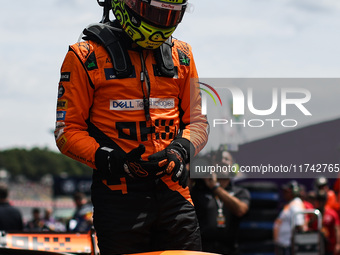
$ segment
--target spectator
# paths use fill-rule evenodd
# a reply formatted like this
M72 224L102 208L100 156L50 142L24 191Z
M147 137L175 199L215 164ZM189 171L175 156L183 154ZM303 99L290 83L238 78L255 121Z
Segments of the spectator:
M335 194L338 205L339 210L338 208L338 210L336 210L339 216L340 219L340 179L340 178L337 178L333 186L333 190Z
M306 191L306 187L302 184L299 185L300 191L300 197L303 202L303 203L305 207L305 209L314 209L314 205L313 205L310 200L309 202L308 193Z
M337 212L339 215L340 211L340 205L337 199L335 192L329 188L329 183L327 178L323 177L320 177L316 179L314 185L315 183L315 188L317 192L322 190L326 192L327 196L327 199L326 206L331 208Z
M297 213L304 211L305 209L303 201L300 198L300 189L299 185L296 181L292 181L282 186L283 192L283 197L286 202L284 206L277 219L275 220L273 232L274 236L274 240L276 244L275 253L278 255L291 255L291 246L292 230L293 226L291 224L293 216ZM303 228L305 222L303 213L295 217L295 226L298 228Z
M247 190L233 184L228 173L224 175L218 175L214 174L209 178L203 180L197 180L192 189L192 197L196 210L199 223L201 229L202 243L202 251L211 252L225 254L238 254L238 238L239 226L241 219L247 212L249 208L250 198L250 194ZM220 165L224 166L233 165L233 160L231 155L229 152L221 150L217 152L215 161Z
M8 188L6 184L4 183L0 183L0 230L7 231L22 231L23 229L23 224L22 215L20 211L16 208L10 205L8 198Z
M315 197L314 204L315 208L321 212L322 216L322 227L321 231L323 235L325 241L326 255L340 254L340 224L339 217L335 210L331 208L326 205L327 197L327 192L324 190L320 190Z
M85 194L80 192L76 192L73 197L76 207L76 209L72 218L69 222L68 226L68 230L70 231L77 232L88 232L91 228L93 224L92 216L93 214L93 208L91 203L89 203L87 199Z
M32 211L32 219L26 223L25 230L31 232L39 232L43 230L44 226L44 222L42 218L41 217L41 212L39 208L33 208Z
M308 194L306 191L306 187L302 184L299 185L300 191L300 197L303 203L306 210L313 210L314 208L314 206L309 199ZM309 225L309 223L311 218L311 214L305 214L305 220L306 224L305 225L306 229L305 229L307 232Z
M52 208L46 208L45 207L43 220L44 224L44 230L51 231L62 232L66 231L66 227L60 222L56 220L53 216L53 212Z

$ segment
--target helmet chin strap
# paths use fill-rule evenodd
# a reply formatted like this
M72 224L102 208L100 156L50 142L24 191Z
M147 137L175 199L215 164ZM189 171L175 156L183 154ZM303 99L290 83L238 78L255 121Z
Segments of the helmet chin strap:
M103 6L103 15L101 20L100 23L106 23L110 21L109 16L109 14L111 9L111 5L110 0L97 0L97 2L102 8Z

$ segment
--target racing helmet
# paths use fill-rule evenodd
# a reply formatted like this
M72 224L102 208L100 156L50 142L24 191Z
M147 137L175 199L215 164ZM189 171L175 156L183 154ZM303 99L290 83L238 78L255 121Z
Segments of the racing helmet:
M187 0L112 0L111 3L113 13L128 36L138 45L147 49L156 49L168 39L175 30L177 26L181 21L187 6Z

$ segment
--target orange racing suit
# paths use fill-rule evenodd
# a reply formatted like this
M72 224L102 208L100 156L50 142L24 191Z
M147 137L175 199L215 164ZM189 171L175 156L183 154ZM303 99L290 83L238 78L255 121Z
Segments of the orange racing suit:
M201 114L200 98L199 91L195 85L197 81L197 73L190 45L173 38L172 56L177 75L173 78L159 76L156 71L156 62L152 50L139 50L129 49L128 53L132 63L133 71L129 78L119 79L115 75L110 57L103 46L92 41L84 41L71 45L61 68L61 75L58 92L57 115L55 134L57 146L62 153L93 168L96 176L95 152L101 146L106 145L99 136L93 136L89 130L89 122L127 153L141 144L145 145L146 151L142 156L146 161L148 156L166 148L175 137L180 137L189 140L193 146L195 155L203 148L207 141L208 133L208 124L205 116ZM192 203L188 188L182 188L179 184L172 181L170 175L166 175L161 178L169 190L176 191L188 202ZM129 194L129 182L128 177L122 176L114 185L106 180L101 180L110 190L122 194ZM149 118L146 117L143 104L143 98L147 93L150 103ZM150 86L141 82L142 68L147 71ZM104 238L98 233L99 246ZM139 252L142 250L131 250L130 252ZM102 203L110 203L106 201Z
M175 40L172 52L175 65L178 72L178 78L172 78L160 77L153 75L155 63L151 52L144 50L145 65L150 77L150 120L146 121L142 104L143 98L140 79L141 68L140 52L130 50L129 54L134 68L134 77L123 79L115 79L112 69L112 63L104 47L89 41L81 42L71 46L62 66L57 105L56 139L57 145L62 153L91 167L96 168L94 160L96 150L100 147L96 139L90 136L87 131L88 126L86 121L89 120L116 143L127 153L142 143L146 146L146 151L143 155L145 159L150 155L163 149L173 140L183 124L182 137L190 140L194 146L196 155L203 148L207 140L208 126L205 116L201 115L199 91L190 87L190 78L197 78L197 73L189 44ZM165 182L170 186L174 186L170 179L164 176ZM196 106L190 108L190 104Z

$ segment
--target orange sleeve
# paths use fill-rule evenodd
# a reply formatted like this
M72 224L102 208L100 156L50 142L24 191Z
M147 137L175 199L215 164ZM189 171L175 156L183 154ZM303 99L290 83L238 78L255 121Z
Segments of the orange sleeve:
M203 149L206 144L208 139L209 129L209 125L206 116L202 114L201 109L201 99L198 81L198 76L194 59L192 55L191 48L189 45L185 45L188 47L188 53L190 57L190 64L188 67L188 73L181 88L180 96L181 102L180 106L183 114L181 120L183 126L182 129L182 137L188 139L192 144L195 150L195 156Z
M340 207L340 205L337 199L335 192L333 190L329 190L327 193L327 199L326 206L335 210L338 211Z
M62 153L80 162L84 163L90 167L95 169L95 153L99 145L94 138L90 137L87 131L87 126L86 121L89 117L90 110L93 100L94 89L91 85L90 79L86 71L83 66L81 47L77 48L73 46L66 55L61 70L61 76L58 91L57 114L55 137L57 146Z

